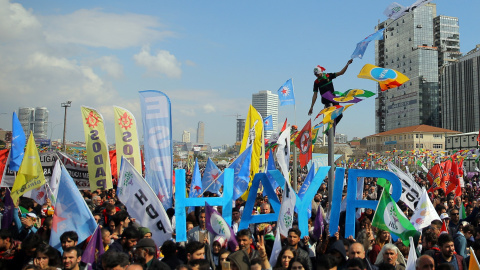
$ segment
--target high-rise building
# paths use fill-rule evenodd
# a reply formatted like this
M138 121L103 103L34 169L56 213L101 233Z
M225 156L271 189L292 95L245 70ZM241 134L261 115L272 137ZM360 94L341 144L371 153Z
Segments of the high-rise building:
M273 129L274 130L264 131L264 135L267 140L273 132L277 132L278 116L278 95L271 92L272 91L264 90L257 93L252 94L252 106L261 114L262 118L266 118L267 116L272 115Z
M339 134L335 134L335 143L344 144L346 144L348 141L348 136L345 134L341 134L337 133Z
M440 79L441 84L442 128L460 131L465 133L472 132L476 132L480 129L480 125L479 121L480 117L480 86L480 44L472 50L462 57L455 63L446 66L441 69L441 75Z
M446 62L453 60L458 56L459 44L458 18L443 16L436 16L436 4L426 4L395 20L387 20L377 25L376 29L385 29L384 40L375 41L376 65L382 67L396 70L406 75L410 80L398 88L391 89L383 92L378 87L378 95L376 99L376 132L379 133L398 128L424 124L437 127L441 127L441 115L439 84L439 68Z
M198 122L197 133L197 138L196 142L199 143L204 143L204 136L205 126L204 122L200 121Z
M38 108L22 107L24 108L19 108L18 115L19 120L22 126L27 138L30 134L30 132L33 132L34 138L37 139L47 139L48 125L48 116L49 112L46 107L36 107Z
M182 136L182 142L185 143L190 143L190 132L189 132L185 130L184 129Z
M236 142L241 142L243 138L244 128L245 130L246 119L243 119L237 118L236 127Z

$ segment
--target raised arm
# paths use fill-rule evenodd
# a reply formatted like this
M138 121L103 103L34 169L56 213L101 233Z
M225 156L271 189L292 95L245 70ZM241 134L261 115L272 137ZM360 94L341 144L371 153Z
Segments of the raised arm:
M348 67L353 61L353 59L350 59L342 70L336 73L336 76L340 76L344 74L346 71Z

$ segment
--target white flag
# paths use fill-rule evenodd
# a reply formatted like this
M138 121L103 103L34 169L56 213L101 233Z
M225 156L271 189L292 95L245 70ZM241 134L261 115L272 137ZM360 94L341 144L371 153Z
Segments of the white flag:
M395 174L401 180L402 186L402 193L400 198L411 210L415 209L415 202L419 201L420 196L422 191L421 187L408 175L392 163L388 161L387 165L389 170Z
M405 266L405 270L415 270L416 268L417 255L415 249L414 240L413 242L413 237L410 236L409 238L410 244L411 242L410 246L408 258L406 268Z
M167 240L171 239L173 231L170 222L163 206L153 190L128 160L122 157L122 160L117 189L117 195L119 199L127 208L128 213L142 225L149 228L152 232L152 238L159 247Z
M271 254L269 262L271 266L272 266L276 265L277 259L282 248L280 234L278 228L276 234L275 238L274 243Z
M290 185L286 179L284 189L282 194L283 196L281 206L277 223L278 227L279 233L286 237L288 236L288 231L292 226L294 218L294 210L296 202L296 195L294 191L290 186Z
M24 193L23 196L29 198L33 199L36 202L41 205L45 204L45 201L47 193L46 190L45 185L43 185L35 189L30 190Z
M58 189L58 185L60 180L61 174L61 166L59 160L57 159L51 176L49 184L50 188L51 196L52 203L54 204L56 200L57 196Z
M436 211L428 196L425 188L422 188L422 193L418 202L417 207L414 212L410 220L410 221L416 229L420 231L422 229L429 226L433 220L441 220Z
M287 182L289 178L288 167L289 169L290 151L290 132L291 128L289 125L281 134L278 139L277 142L278 145L276 153L277 162L278 162L281 169L281 171Z

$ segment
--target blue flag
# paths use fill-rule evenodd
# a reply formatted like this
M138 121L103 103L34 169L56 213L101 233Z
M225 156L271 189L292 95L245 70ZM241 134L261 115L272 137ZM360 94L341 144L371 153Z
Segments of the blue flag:
M272 175L270 175L268 171L275 170L276 170L275 164L274 157L272 150L269 150L269 152L266 171L265 171L267 175L267 179L268 179L271 185L274 190L279 186ZM263 193L264 197L266 195L265 188Z
M193 173L192 177L192 181L190 187L189 197L191 198L195 198L202 194L203 190L202 185L201 176L198 164L198 160L196 158L195 160L195 164ZM194 211L194 207L189 207L188 212L189 213L193 211Z
M207 161L207 162L202 179L202 187L203 187L205 191L207 191L218 194L220 196L221 196L220 189L222 185L218 180L218 178L221 173L221 172L218 168L209 157Z
M383 28L370 35L363 40L361 42L357 43L357 46L351 57L352 59L357 57L361 59L362 59L366 49L371 40L383 40L384 36L383 34L385 29Z
M10 161L9 166L10 170L14 171L18 171L24 155L24 149L26 145L26 137L24 131L18 118L15 112L13 112L12 121L12 138L10 156Z
M288 79L278 90L278 94L280 103L280 106L295 104L294 89L292 79Z
M298 193L298 197L302 199L307 191L311 183L314 178L315 174L315 165L313 162L312 165L306 177L302 186L299 190ZM312 208L310 203L307 210L309 219L311 216L311 212ZM296 207L295 209L298 213L298 209Z
M230 164L228 168L234 169L234 189L233 200L235 200L241 196L247 189L250 181L250 167L252 151L252 145L251 145L246 149ZM223 177L224 177L223 173L219 176L218 180L223 186Z
M95 232L97 224L92 214L79 191L75 183L63 165L60 180L58 186L58 193L53 217L50 241L50 245L60 251L62 250L60 240L60 236L67 231L75 231L78 235L78 243L82 242Z
M264 129L265 131L272 130L273 130L273 119L272 115L268 115L270 116L265 117L263 121L264 121Z

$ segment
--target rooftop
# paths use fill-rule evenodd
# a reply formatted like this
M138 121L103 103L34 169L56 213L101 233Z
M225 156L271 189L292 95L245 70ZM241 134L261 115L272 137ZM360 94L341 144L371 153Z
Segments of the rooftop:
M366 137L379 136L383 136L396 134L411 133L448 133L453 134L462 133L460 132L431 126L427 125L415 125L417 126L412 126L399 128L368 136Z

